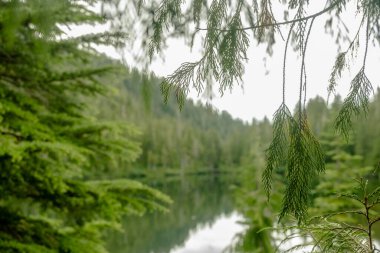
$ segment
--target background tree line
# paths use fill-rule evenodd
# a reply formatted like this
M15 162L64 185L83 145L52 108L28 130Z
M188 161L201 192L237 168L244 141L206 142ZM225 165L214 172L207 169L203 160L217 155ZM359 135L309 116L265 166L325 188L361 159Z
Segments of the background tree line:
M218 171L226 168L239 166L248 152L250 143L246 137L249 130L249 124L234 118L226 111L220 112L208 105L188 100L181 112L173 98L165 105L160 90L160 78L125 69L113 78L112 85L113 89L108 95L98 100L97 111L99 118L121 120L134 124L141 132L139 139L141 143L141 155L132 167L140 167L144 170L166 170L171 169L175 171L191 172L202 171Z

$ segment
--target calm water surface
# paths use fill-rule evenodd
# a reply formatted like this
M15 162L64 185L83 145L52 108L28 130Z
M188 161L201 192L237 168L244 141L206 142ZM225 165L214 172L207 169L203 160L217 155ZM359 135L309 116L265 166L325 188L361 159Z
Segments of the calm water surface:
M234 193L233 186L235 182L231 177L225 176L187 176L189 177L166 180L158 180L149 184L172 197L174 202L169 213L164 214L160 213L149 214L142 217L126 217L123 222L124 232L110 232L107 236L108 242L107 249L113 253L221 253L227 252L236 241L239 236L250 230L240 222L245 219L238 211L234 202ZM300 239L296 238L279 248L289 248L300 243ZM255 232L250 236L259 237L252 239L260 244L263 239ZM271 233L271 237L281 241L282 235ZM267 250L258 250L253 252L266 252ZM252 246L256 250L257 246Z
M126 217L123 223L124 233L117 232L113 232L107 235L109 251L113 253L209 253L221 253L232 241L235 235L243 230L243 227L237 223L242 218L236 211L234 207L232 186L233 182L229 177L203 176L189 176L185 178L179 178L164 182L159 180L151 185L167 194L172 198L174 202L169 213L165 214L155 213L146 215L143 217Z

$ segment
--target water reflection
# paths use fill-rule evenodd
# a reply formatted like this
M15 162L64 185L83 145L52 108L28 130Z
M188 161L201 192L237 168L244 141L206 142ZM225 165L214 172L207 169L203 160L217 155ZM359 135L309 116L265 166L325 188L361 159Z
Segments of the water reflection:
M254 253L267 253L274 252L279 247L277 252L281 252L300 244L303 239L298 237L284 243L280 243L286 236L274 230L264 229L276 225L276 219L269 213L264 193L259 192L243 191L244 187L230 187L237 183L234 179L228 176L219 177L209 176L194 176L192 177L160 180L156 180L152 186L161 190L171 196L174 201L170 213L164 214L155 213L146 215L142 217L126 217L123 223L124 232L111 232L106 235L108 240L107 249L113 253L220 253L225 252ZM304 252L304 249L292 252Z
M210 226L206 226L202 228L196 230L190 233L190 236L183 246L172 250L171 253L221 253L225 251L233 242L235 238L236 234L240 233L244 230L243 226L239 222L244 218L236 212L231 213L233 214L227 215L222 215Z
M107 247L111 253L164 253L175 252L186 246L189 238L202 228L211 227L221 217L230 217L234 211L233 192L230 187L234 180L229 177L195 176L171 180L158 180L152 185L172 197L174 201L169 214L161 214L157 213L146 215L143 217L126 217L123 223L124 233L110 232L107 236L108 243ZM218 243L217 239L212 243Z

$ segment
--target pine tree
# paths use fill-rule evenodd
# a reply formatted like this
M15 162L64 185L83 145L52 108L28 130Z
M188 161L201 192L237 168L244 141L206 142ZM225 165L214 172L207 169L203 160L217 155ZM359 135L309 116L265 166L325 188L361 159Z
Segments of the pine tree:
M82 253L107 252L101 242L101 228L115 226L122 214L141 214L148 210L163 210L170 201L167 196L138 182L125 179L115 180L102 180L91 175L105 168L112 168L118 165L115 160L131 161L137 158L140 151L138 144L131 137L135 131L132 127L111 122L102 122L91 116L87 103L95 94L100 94L106 89L106 85L100 82L100 76L112 70L114 66L107 64L93 65L98 59L93 44L119 45L121 39L125 39L125 34L106 32L73 37L65 37L64 26L100 24L106 22L103 16L88 9L95 1L53 0L49 1L33 0L23 1L13 0L0 2L0 217L0 251L12 253L78 252Z

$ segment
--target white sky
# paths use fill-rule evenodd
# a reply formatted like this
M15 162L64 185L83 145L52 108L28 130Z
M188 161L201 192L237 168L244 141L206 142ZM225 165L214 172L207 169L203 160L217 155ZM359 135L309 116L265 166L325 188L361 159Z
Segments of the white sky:
M220 110L226 110L233 116L249 122L254 118L261 119L265 116L271 119L273 114L281 103L282 97L282 66L285 43L278 37L277 42L274 47L274 53L272 57L267 57L266 64L264 58L266 54L264 46L256 46L256 42L252 42L248 54L248 60L243 81L244 89L237 86L230 92L226 92L223 97L216 97L210 103ZM327 15L323 15L315 20L310 37L306 54L307 88L307 97L312 98L319 95L327 100L327 89L329 76L334 63L337 52L337 47L332 37L324 33L324 26ZM149 68L158 76L165 76L174 72L182 62L199 60L201 44L196 45L191 52L183 40L171 39L168 43L168 47L163 53L166 59L156 59ZM287 60L286 101L291 111L298 99L300 60L289 46ZM370 44L367 58L366 73L376 90L380 83L380 75L379 71L380 61L379 48ZM361 44L356 60L359 64L354 64L350 71L345 71L336 92L344 96L348 93L350 81L356 74L362 62L365 41L364 36L364 28L359 39ZM352 39L361 20L361 16L357 16L352 12L342 17L350 29ZM117 53L105 47L99 49L114 57L118 57ZM311 7L316 11L309 11L309 15L323 8L319 1L319 6ZM282 26L282 32L286 37L289 26ZM196 91L190 93L191 98L198 99ZM355 6L347 6L349 10L354 10ZM215 94L218 95L217 88Z

